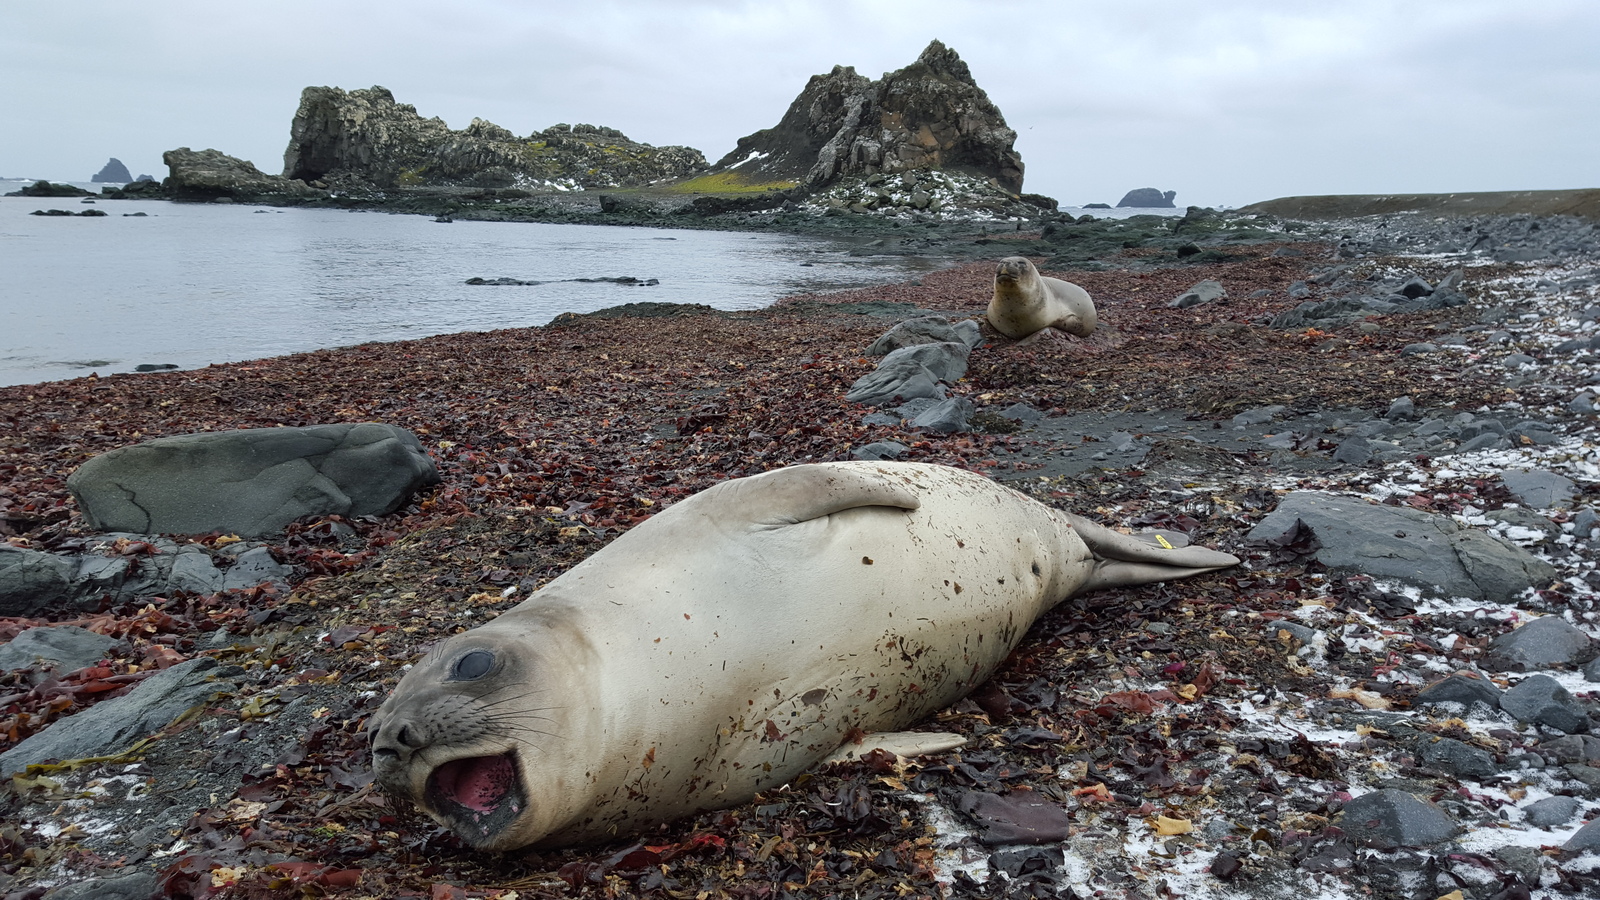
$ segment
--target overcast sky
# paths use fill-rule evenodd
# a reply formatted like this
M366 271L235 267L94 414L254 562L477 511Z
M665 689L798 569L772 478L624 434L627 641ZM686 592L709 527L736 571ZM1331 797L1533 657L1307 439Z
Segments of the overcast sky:
M0 4L0 175L85 181L113 155L139 173L166 176L160 153L177 146L220 149L276 174L303 86L388 87L398 99L459 129L480 116L523 135L559 122L609 125L644 143L692 145L714 162L743 135L774 124L809 77L842 63L873 79L910 63L934 37L956 50L1017 133L1026 172L1025 188L1071 203L1116 202L1126 190L1147 186L1176 191L1178 205L1233 205L1293 194L1471 191L1600 187L1600 0L1116 0L1110 3L1061 0L894 0L850 2L746 0L487 0L343 2L19 0Z

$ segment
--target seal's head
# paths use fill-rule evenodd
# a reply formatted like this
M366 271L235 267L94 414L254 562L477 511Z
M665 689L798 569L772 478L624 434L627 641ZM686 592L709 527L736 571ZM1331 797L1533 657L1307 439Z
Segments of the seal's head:
M995 278L997 284L1013 284L1026 281L1031 276L1037 278L1037 270L1031 261L1024 257L1018 256L1002 258L998 263Z
M572 664L586 655L587 642L561 628L551 631L512 611L493 623L444 641L411 669L367 725L378 783L391 794L408 799L477 850L502 850L530 844L561 829L573 816L573 800L583 792L582 752L572 752L589 742L594 707L580 673ZM573 644L559 640L560 636L574 637Z

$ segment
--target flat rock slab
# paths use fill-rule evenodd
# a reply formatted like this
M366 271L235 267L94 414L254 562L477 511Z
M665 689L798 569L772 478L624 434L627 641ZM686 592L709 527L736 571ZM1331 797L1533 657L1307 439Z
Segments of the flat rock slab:
M21 632L6 644L0 646L0 672L30 667L38 663L64 674L96 663L123 642L70 624L30 628Z
M1383 789L1356 797L1345 805L1341 825L1348 839L1355 843L1382 848L1425 846L1450 839L1458 830L1455 821L1438 806L1401 790Z
M16 547L0 542L0 616L30 617L48 607L61 602L71 596L76 567L73 562L46 552Z
M197 534L219 531L255 538L277 533L298 518L316 515L382 515L397 509L417 490L441 479L418 439L407 430L385 424L365 423L243 430L172 436L113 450L89 460L69 477L68 485L92 528L129 532Z
M1559 474L1543 470L1532 470L1524 469L1504 472L1501 476L1502 483L1511 494L1528 506L1540 509L1565 506L1578 491L1574 482Z
M1265 543L1288 533L1299 520L1312 529L1322 546L1314 552L1318 561L1331 569L1361 573L1411 584L1433 595L1508 603L1528 588L1552 582L1556 573L1552 566L1528 552L1492 534L1467 528L1448 518L1409 508L1374 504L1358 498L1306 490L1285 495L1276 510L1264 518L1247 536L1252 543Z
M79 759L111 755L122 752L142 738L165 727L193 707L205 702L218 692L233 687L230 683L210 680L218 665L214 659L203 657L175 665L141 682L129 694L99 703L75 714L57 721L0 755L0 778L7 778L33 764L55 759Z

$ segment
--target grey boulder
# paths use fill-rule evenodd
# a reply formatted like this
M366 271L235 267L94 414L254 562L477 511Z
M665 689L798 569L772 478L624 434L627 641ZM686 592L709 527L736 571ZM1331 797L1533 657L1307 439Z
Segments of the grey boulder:
M1344 806L1341 825L1347 838L1355 843L1379 848L1414 847L1437 843L1450 839L1458 830L1456 824L1447 813L1434 804L1397 789L1384 789L1356 797Z
M938 376L912 358L903 357L892 362L886 359L878 368L858 379L846 394L846 401L873 406L884 406L894 402L924 398L943 400L946 394Z
M378 422L244 430L171 436L113 450L89 460L70 476L67 483L91 527L117 531L195 534L222 530L250 538L275 534L300 517L335 514L351 516L378 515L394 511L418 489L440 482L435 467L415 435L404 429Z
M1247 537L1253 543L1264 543L1288 534L1299 520L1312 529L1322 546L1315 552L1317 560L1331 569L1356 572L1414 585L1434 595L1506 602L1533 586L1549 583L1557 574L1550 564L1494 535L1464 527L1452 519L1404 507L1376 505L1357 498L1312 491L1297 491L1284 496L1276 510L1262 519Z
M1577 799L1564 796L1550 796L1534 802L1524 808L1524 813L1529 823L1537 827L1548 829L1564 825L1576 815L1581 805Z
M19 633L7 643L0 646L0 672L30 667L36 664L65 673L93 665L121 644L119 640L72 625L56 625L30 628Z
M1579 734L1589 731L1590 725L1586 712L1574 697L1555 679L1547 675L1537 674L1528 677L1507 690L1501 697L1501 709L1525 723L1546 725L1567 734Z
M883 356L903 347L932 343L960 342L971 348L981 342L981 332L975 320L968 320L953 324L944 316L924 316L906 320L896 325L877 339L865 350L868 356Z
M1422 689L1414 700L1415 705L1459 704L1466 712L1475 704L1482 703L1491 710L1499 709L1502 692L1497 686L1487 681L1464 675L1451 675Z
M966 374L970 350L965 343L958 342L937 342L904 347L890 352L879 364L880 368L898 364L904 360L913 361L929 370L938 380L953 384Z
M21 548L0 542L0 616L30 617L50 605L66 600L71 594L76 567L74 563L49 553Z
M76 759L111 755L125 751L138 740L169 725L181 715L233 685L209 679L218 666L214 659L202 657L177 664L145 680L124 696L101 702L69 717L58 720L0 755L0 778L7 778L31 765L53 759Z
M1215 280L1207 279L1197 283L1176 297L1168 306L1175 308L1187 308L1215 301L1226 297L1227 293L1221 284Z
M955 397L940 402L921 413L911 420L910 426L917 429L942 434L949 434L969 430L968 419L973 411L973 405L970 400L960 397Z
M1586 633L1557 616L1547 616L1529 621L1512 631L1497 637L1490 643L1483 662L1484 667L1494 671L1528 671L1551 668L1567 668L1580 665L1595 656L1591 639Z

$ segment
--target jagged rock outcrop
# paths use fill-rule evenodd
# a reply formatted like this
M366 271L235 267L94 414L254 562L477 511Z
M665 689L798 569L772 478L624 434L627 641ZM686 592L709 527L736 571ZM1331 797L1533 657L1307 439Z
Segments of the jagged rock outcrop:
M107 164L91 178L91 182L98 183L126 183L134 180L132 175L123 163L118 158L110 158Z
M897 173L917 169L950 170L982 177L1013 193L1021 192L1024 164L1013 146L1016 136L956 53L935 39L912 64L874 81L857 74L851 66L836 66L829 74L813 76L776 126L745 136L712 170L733 173L750 182L795 182L816 190L843 176Z
M1154 188L1140 188L1129 191L1118 204L1118 208L1175 208L1174 199L1176 195L1176 191L1169 191L1163 192Z
M467 128L454 132L438 117L423 119L412 105L396 103L389 89L378 86L349 91L334 87L306 87L293 121L284 163L284 177L308 181L353 179L383 187L422 185L469 185L488 187L598 188L637 185L694 174L706 168L704 156L696 149L678 146L656 147L631 141L619 130L597 126L559 124L524 138L490 122L475 118Z
M313 197L319 193L301 182L261 172L251 162L233 157L214 149L195 151L185 147L165 152L162 158L171 171L163 186L170 196L185 200L214 200L220 198Z

